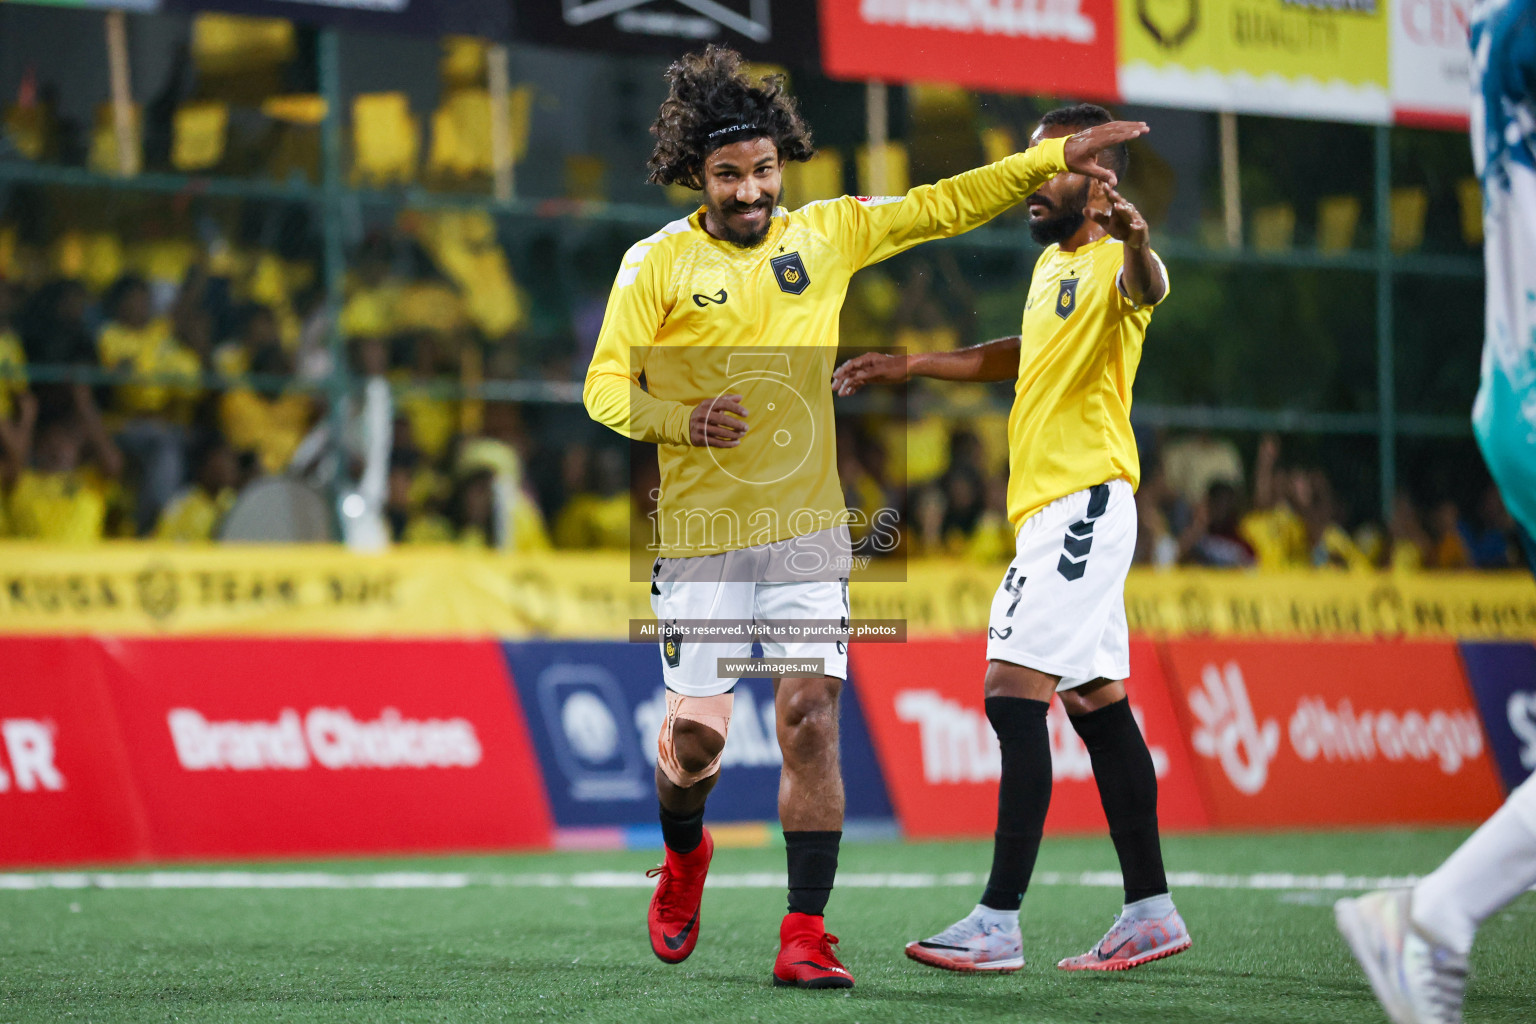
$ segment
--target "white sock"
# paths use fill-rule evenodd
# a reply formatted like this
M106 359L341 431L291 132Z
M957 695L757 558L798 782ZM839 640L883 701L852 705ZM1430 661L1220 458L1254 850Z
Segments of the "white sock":
M971 914L978 918L984 926L996 926L1005 929L1018 929L1019 910L999 910L978 904Z
M1411 915L1414 923L1460 954L1470 953L1476 931L1482 923L1536 883L1536 776L1532 776L1513 792L1504 805L1461 845L1441 866L1418 883L1412 894Z
M1151 920L1166 917L1174 913L1175 908L1170 894L1165 893L1123 905L1121 917L1131 920Z

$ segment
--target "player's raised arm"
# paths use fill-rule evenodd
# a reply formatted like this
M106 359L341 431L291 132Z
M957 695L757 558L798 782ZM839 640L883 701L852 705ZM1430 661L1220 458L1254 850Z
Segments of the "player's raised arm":
M952 351L901 355L866 353L845 362L835 370L832 382L834 393L839 396L850 396L869 384L897 384L916 376L963 382L989 382L1015 379L1018 373L1020 340L1018 335Z
M923 242L957 235L980 226L1018 203L1055 175L1072 171L1114 184L1115 174L1098 162L1098 154L1149 132L1144 122L1109 122L1063 138L1048 139L997 162L927 185L916 186L903 197L843 200L821 206L821 214L836 223L828 225L845 232L861 267L879 262Z
M1124 247L1124 265L1121 281L1126 298L1135 306L1156 305L1167 294L1167 279L1160 262L1155 257L1150 246L1149 229L1139 210L1110 186L1105 186L1105 194L1110 204L1108 210L1092 206L1084 212L1113 238L1122 242Z

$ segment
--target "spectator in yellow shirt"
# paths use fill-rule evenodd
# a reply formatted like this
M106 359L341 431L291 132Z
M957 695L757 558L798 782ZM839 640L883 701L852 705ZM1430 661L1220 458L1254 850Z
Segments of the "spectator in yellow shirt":
M0 420L10 420L15 412L15 397L27 390L26 357L20 337L12 325L11 314L15 289L0 279Z
M9 497L9 518L12 532L16 537L65 544L88 544L100 541L106 533L115 486L122 473L122 456L106 432L88 389L78 384L72 389L75 415L53 419L38 428L34 452L32 415L25 413L18 426L0 433L0 440L4 440L10 462L26 467L30 452L32 468L21 468ZM84 461L87 449L94 455L94 464Z
M555 519L555 538L556 547L570 549L626 549L631 540L631 501L625 478L624 456L611 445L598 449L593 462L593 488L572 496Z
M177 342L167 319L154 317L150 286L138 275L124 275L114 283L103 303L111 318L102 328L97 340L98 354L103 368L154 380L149 383L125 383L116 389L114 402L121 425L116 439L134 467L137 481L137 533L149 533L163 508L185 479L186 428L200 390L201 363L197 355Z
M502 546L502 532L495 513L494 472L487 468L473 470L460 478L449 501L448 519L452 526L454 542L463 547L478 550L493 550Z
M393 376L394 383L402 389L397 400L397 408L410 424L412 435L417 446L426 457L435 460L444 457L460 424L460 411L457 403L431 392L430 385L448 368L442 346L430 331L419 330L401 338L399 347L408 349L411 365L410 369L398 371Z
M1270 434L1261 439L1254 471L1253 509L1240 520L1238 534L1251 547L1259 568L1265 570L1303 567L1312 563L1306 523L1296 509L1305 510L1310 503L1310 484L1304 470L1291 473L1278 467L1280 445L1277 436Z
M7 497L21 472L26 469L30 458L31 438L39 407L36 399L30 392L23 390L12 399L7 399L12 408L6 415L0 416L0 537L9 537L14 533L7 507Z
M239 476L239 467L237 453L223 438L216 435L205 440L193 455L194 483L183 489L165 508L155 530L155 539L188 543L206 543L216 540L218 528L234 503Z
M219 420L225 436L236 449L254 451L263 470L268 473L280 473L286 468L311 425L315 410L311 396L299 392L265 393L246 383L229 390L219 402ZM269 378L290 376L291 361L279 342L271 341L252 353L250 367L252 374Z

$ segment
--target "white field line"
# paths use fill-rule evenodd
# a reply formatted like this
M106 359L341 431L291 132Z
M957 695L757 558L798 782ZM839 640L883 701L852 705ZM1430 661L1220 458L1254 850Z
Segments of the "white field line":
M233 890L418 890L479 888L540 888L653 889L656 883L641 872L511 873L406 871L379 873L210 871L152 871L148 872L74 872L0 873L0 891L80 890L84 889ZM1172 889L1204 889L1351 892L1413 885L1417 876L1383 877L1353 875L1272 873L1239 875L1176 871L1167 877ZM978 873L849 873L840 874L835 882L840 888L895 889L972 888L984 884L985 876ZM1039 872L1031 879L1031 886L1069 886L1118 889L1123 885L1118 871L1081 872ZM783 872L710 874L707 885L714 888L783 889L787 883Z

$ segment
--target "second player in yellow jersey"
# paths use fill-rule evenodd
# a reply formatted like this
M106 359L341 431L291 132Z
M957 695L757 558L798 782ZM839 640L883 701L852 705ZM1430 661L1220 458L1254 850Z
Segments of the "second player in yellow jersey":
M1024 963L1018 913L1035 862L1052 785L1051 744L1045 716L1057 692L1089 755L1122 870L1126 900L1113 928L1089 952L1060 960L1062 970L1123 970L1188 950L1190 936L1169 895L1157 827L1155 770L1123 685L1130 666L1123 588L1134 547L1137 519L1133 493L1141 472L1130 424L1131 390L1152 308L1169 294L1166 270L1151 249L1146 221L1110 184L1067 173L1054 177L1028 198L1031 235L1045 247L1031 277L1019 336L959 351L903 357L867 354L840 367L833 381L842 395L869 383L901 381L918 374L950 380L1017 381L1010 419L1009 517L1016 530L1015 554L993 599L988 628L985 708L1002 750L998 824L989 881L975 910L937 935L907 944L909 958L953 971L1012 971ZM1037 145L1111 119L1101 107L1082 105L1048 112L1033 137ZM1119 175L1125 171L1128 155L1121 150L1104 161Z

